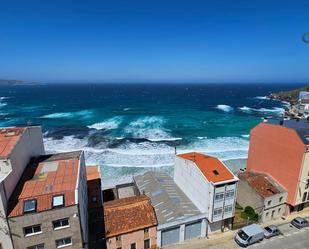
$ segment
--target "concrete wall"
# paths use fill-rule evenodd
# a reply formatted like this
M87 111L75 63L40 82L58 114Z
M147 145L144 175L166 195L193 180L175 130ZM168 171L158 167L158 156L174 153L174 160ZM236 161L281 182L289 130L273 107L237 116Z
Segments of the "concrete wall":
M256 213L258 213L260 216L262 212L264 207L264 200L261 195L258 194L248 183L249 182L240 179L238 185L237 203L241 205L244 209L246 206L250 206L255 209Z
M34 213L21 216L17 217L9 218L9 222L12 234L15 249L24 249L30 246L39 244L44 243L46 249L56 249L55 240L67 237L72 237L72 245L70 248L78 249L82 249L82 241L81 234L79 217L78 212L78 205L68 207L55 209L38 213ZM37 224L41 224L42 234L33 235L25 238L23 228L30 226ZM64 218L69 218L70 227L58 230L53 230L53 226L52 221L58 220Z
M85 242L85 248L88 248L88 242L89 244L88 237L88 206L87 187L86 168L85 164L84 153L82 153L80 158L79 173L79 178L77 183L76 194L76 205L78 202L80 220L81 222L81 227L83 242Z
M303 197L305 193L307 193L307 197L305 202L309 202L309 197L308 199L309 193L309 186L305 183L308 182L309 184L309 146L307 147L307 151L304 155L304 157L301 172L298 184L298 191L296 197L296 204L304 203L303 202Z
M0 184L0 214L6 216L7 210L7 203L17 184L25 168L29 162L31 157L37 156L41 155L45 153L42 135L41 127L28 127L26 131L22 134L19 140L13 149L9 157L10 158L0 160L0 165L1 169L5 168L8 173L7 175ZM10 237L6 232L8 228L5 217L0 218L0 227L4 227L4 229L0 229L0 242L4 248L8 249L12 249L12 245Z
M106 243L107 245L107 249L115 249L119 247L123 249L131 249L131 244L136 243L136 249L144 248L144 240L149 239L150 239L150 248L156 248L157 238L157 232L156 227L150 227L149 230L149 236L145 236L144 231L144 229L133 232L121 235L121 242L120 244L116 244L116 237L112 237L108 239L107 239Z
M261 123L251 130L250 142L247 166L247 171L252 171L269 174L274 179L286 189L288 193L288 198L287 203L293 206L297 203L296 200L298 188L298 182L300 178L301 166L302 168L304 154L306 147L298 135L293 129L289 129L282 126L265 123Z

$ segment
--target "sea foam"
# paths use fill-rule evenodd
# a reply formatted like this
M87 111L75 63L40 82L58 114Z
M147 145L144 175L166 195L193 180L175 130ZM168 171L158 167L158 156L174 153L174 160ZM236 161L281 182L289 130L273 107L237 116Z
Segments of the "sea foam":
M49 114L43 116L40 118L57 119L63 119L76 118L80 118L84 119L88 118L92 116L93 112L92 110L80 110L82 111L72 112L61 112Z
M233 111L233 107L232 107L228 105L220 104L215 107L220 110L225 112L229 112Z

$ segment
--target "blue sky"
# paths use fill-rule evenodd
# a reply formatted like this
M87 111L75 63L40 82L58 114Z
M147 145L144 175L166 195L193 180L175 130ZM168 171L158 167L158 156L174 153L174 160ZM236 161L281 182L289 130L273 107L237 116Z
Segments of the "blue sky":
M301 37L304 32L309 32L309 1L274 0L244 1L206 1L133 0L121 1L117 0L83 1L56 0L36 1L1 1L0 9L0 78L10 79L37 80L49 82L302 82L309 81L309 45L302 42Z

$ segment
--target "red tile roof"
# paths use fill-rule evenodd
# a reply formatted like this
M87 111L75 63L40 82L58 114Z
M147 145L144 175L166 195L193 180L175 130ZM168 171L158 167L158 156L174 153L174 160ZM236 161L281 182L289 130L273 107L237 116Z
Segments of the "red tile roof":
M107 238L113 237L118 235L127 233L143 229L149 227L157 226L157 222L154 210L150 202L150 199L145 195L140 195L116 200L107 202L104 205L104 215L106 235Z
M195 164L200 170L210 183L211 182L216 183L235 179L234 175L230 172L227 168L218 158L201 154L199 153L192 152L190 153L180 154L177 156L195 163Z
M239 179L248 182L249 185L259 194L263 197L266 198L282 192L283 191L282 187L281 187L269 176L265 174L253 172L250 172L246 171L248 172L243 172L238 175Z
M26 168L9 201L9 217L19 216L23 215L23 210L24 200L37 199L37 212L48 210L52 208L52 196L64 194L65 206L75 205L75 190L78 177L79 162L82 151L76 152L62 153L51 155L41 156L32 160Z
M98 166L87 166L86 169L87 181L88 201L88 207L91 208L95 208L102 207L102 199L101 178L99 168ZM96 197L97 198L97 202L93 202L92 197Z
M20 138L26 129L27 128L4 128L0 129L0 158L6 158L8 157Z

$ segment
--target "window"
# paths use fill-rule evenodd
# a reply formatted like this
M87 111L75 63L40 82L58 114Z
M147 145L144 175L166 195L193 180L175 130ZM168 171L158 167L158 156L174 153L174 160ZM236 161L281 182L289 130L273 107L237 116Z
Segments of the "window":
M57 196L53 196L52 205L54 207L63 207L64 205L64 195L59 195Z
M121 241L121 236L116 236L116 241Z
M223 192L219 193L216 193L215 196L215 201L219 201L223 200L224 194Z
M91 199L92 203L97 203L97 197L98 196L94 195L90 197L92 198Z
M232 212L233 208L233 206L231 205L227 205L229 206L225 206L224 211L226 213Z
M26 248L28 249L44 249L44 244L37 244L39 245L36 245L32 246Z
M281 203L283 199L283 197L280 197L279 199L279 203Z
M136 249L136 244L134 243L132 243L130 247L132 249Z
M148 234L149 232L149 228L145 228L144 230L144 234Z
M214 210L214 216L218 216L221 215L222 211L222 208L217 208L215 209Z
M33 200L28 200L24 201L24 209L23 207L24 213L32 212L35 212L36 211L37 203L35 199Z
M67 246L72 245L72 241L71 237L66 237L68 238L64 238L62 239L56 240L56 248L62 248Z
M233 198L234 196L234 190L228 190L226 193L226 199Z
M150 240L148 239L146 240L144 240L144 249L150 249Z
M267 204L268 206L271 205L271 200L269 200Z
M268 217L269 213L270 212L266 212L266 217Z
M53 221L53 226L54 230L57 230L69 227L69 219L67 218L65 219L64 219Z
M41 225L35 225L33 226L25 227L24 229L24 233L25 237L30 236L37 234L38 234L42 233L41 229Z
M302 202L305 202L307 198L307 193L306 191L303 195Z

